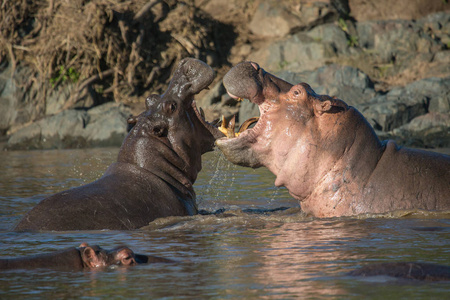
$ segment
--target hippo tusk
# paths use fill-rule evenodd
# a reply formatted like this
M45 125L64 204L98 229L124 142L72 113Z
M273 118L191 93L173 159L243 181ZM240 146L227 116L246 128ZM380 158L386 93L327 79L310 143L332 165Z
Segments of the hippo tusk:
M255 123L259 120L259 117L252 117L244 122L240 127L237 134L238 135L249 128L249 126L250 126Z
M235 115L234 114L232 118L229 122L227 128L227 136L228 138L232 138L236 136L235 131L235 123L236 123L235 119Z
M253 117L245 121L240 127L237 133L235 133L235 128L236 120L235 122L235 117L234 115L228 123L223 115L221 118L220 127L219 125L218 129L229 138L237 137L238 136L243 132L249 128L252 124L256 123L259 119L259 117Z
M219 130L225 135L227 135L227 123L224 116L222 114L221 120L221 124L218 128L218 130Z

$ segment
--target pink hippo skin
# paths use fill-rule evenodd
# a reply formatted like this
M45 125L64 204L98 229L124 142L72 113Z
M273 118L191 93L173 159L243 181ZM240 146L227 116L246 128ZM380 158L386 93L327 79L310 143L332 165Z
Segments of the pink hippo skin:
M255 63L243 62L231 69L224 78L224 85L231 96L237 98L245 98L258 105L261 113L260 119L254 127L243 132L237 137L218 139L216 143L228 160L236 164L255 168L265 166L276 175L275 186L285 186L294 197L299 200L303 211L318 217L329 217L348 216L366 213L383 213L389 211L411 209L434 210L450 210L450 157L430 152L399 147L392 141L380 141L369 124L359 111L339 99L316 94L308 84L302 83L295 86L266 72Z

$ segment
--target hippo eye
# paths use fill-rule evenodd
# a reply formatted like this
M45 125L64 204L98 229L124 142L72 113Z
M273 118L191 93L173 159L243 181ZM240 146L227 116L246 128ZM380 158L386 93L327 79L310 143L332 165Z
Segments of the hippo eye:
M299 94L300 93L296 90L293 92L294 96L298 96Z

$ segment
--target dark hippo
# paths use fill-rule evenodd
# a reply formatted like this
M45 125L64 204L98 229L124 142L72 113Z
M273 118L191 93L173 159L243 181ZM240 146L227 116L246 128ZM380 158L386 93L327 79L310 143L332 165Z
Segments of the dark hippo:
M383 263L367 265L348 273L349 276L359 276L363 277L378 276L388 276L397 278L427 281L450 281L450 267L448 266L429 263L407 262L392 262L388 263Z
M131 266L144 263L155 263L159 262L164 263L174 261L163 258L138 254L135 254L132 250L125 246L118 247L111 250L106 250L96 245L90 246L83 242L78 248L74 247L55 252L25 257L6 259L0 259L0 270L23 269L31 269L40 268L64 270L72 270L95 269L111 266Z
M307 83L302 83L295 86L266 72L255 63L243 62L231 69L224 78L224 84L229 94L235 98L245 98L258 105L261 113L259 120L253 128L240 132L239 136L219 139L215 142L229 160L236 164L255 168L264 166L277 176L275 186L286 186L292 196L300 201L302 210L317 217L330 217L347 216L365 213L381 213L402 209L446 210L450 209L450 156L425 151L401 148L392 141L381 142L368 122L357 110L339 99L316 94Z
M215 139L223 136L217 128L206 122L198 110L193 99L194 95L209 85L214 77L214 72L209 66L199 60L188 58L181 61L176 70L166 92L162 95L152 95L146 99L146 111L130 121L135 124L125 139L118 155L117 162L111 165L101 178L89 184L58 193L43 200L23 217L14 230L83 230L102 229L123 230L139 228L160 217L190 215L197 214L197 209L193 184L201 168L201 155L213 149Z

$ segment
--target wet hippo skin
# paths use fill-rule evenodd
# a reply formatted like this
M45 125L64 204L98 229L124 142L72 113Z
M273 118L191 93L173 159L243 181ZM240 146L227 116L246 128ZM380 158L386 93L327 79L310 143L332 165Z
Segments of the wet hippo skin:
M121 146L116 163L112 164L101 178L89 184L58 193L43 200L23 217L15 229L19 231L30 230L82 230L105 229L123 230L139 228L160 217L190 215L196 214L197 210L193 185L201 168L201 155L213 149L215 139L224 135L205 120L197 109L193 100L194 95L209 85L214 77L214 72L208 65L196 59L188 58L181 61L174 73L167 91L162 95L152 95L146 99L146 111L128 121L134 125Z
M224 78L224 84L229 94L235 98L245 98L258 105L261 115L253 129L241 130L239 136L218 139L216 143L228 160L238 165L256 168L264 166L276 175L275 185L287 187L291 195L300 201L302 210L317 217L331 217L348 216L366 213L384 213L389 211L411 209L434 210L450 210L450 156L424 151L399 147L392 141L380 141L366 119L354 108L337 98L316 94L308 84L304 83L293 85L265 71L255 63L243 62L232 68ZM243 127L250 125L244 122Z
M429 281L450 281L450 267L448 266L428 263L410 262L391 262L389 263L383 263L367 265L348 273L349 276L358 276L362 277L377 276L387 276L406 279Z
M118 247L111 250L106 250L96 245L92 246L84 243L78 247L74 247L54 252L31 256L6 259L0 259L0 270L25 269L33 269L40 268L64 270L71 270L96 269L111 266L131 266L144 263L164 263L173 261L164 258L139 254L135 254L132 250L125 246Z

